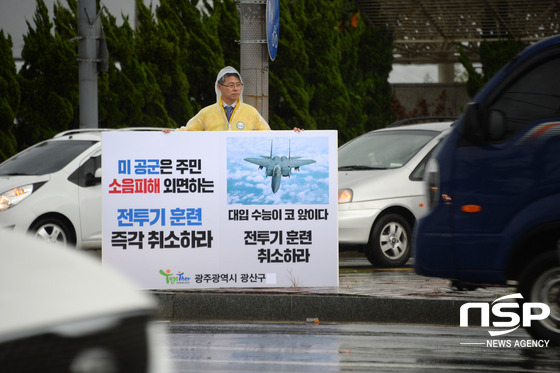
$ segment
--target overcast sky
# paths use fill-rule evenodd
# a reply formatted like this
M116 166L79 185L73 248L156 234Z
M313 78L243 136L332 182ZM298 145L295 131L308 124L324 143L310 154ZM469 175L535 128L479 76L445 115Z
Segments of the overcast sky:
M0 0L0 29L11 35L14 45L13 49L15 58L20 57L23 46L23 36L27 31L27 27L26 20L33 24L33 18L36 8L36 0ZM389 83L414 83L437 82L438 76L437 67L434 65L394 65L393 70L389 78ZM135 0L106 0L101 2L109 11L113 15L120 19L120 14L128 14L131 24L133 24L134 16L134 8ZM57 0L44 0L52 16L53 3ZM159 4L159 0L153 0L153 4ZM61 4L66 4L66 0L60 0ZM149 4L151 0L144 0L145 4ZM283 53L280 49L277 53Z

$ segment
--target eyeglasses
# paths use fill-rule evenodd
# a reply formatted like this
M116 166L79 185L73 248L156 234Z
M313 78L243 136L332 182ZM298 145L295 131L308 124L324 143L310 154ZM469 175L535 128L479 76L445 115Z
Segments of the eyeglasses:
M221 85L230 89L236 88L240 88L244 85L241 83L237 83L235 84L231 84L227 85L221 84Z

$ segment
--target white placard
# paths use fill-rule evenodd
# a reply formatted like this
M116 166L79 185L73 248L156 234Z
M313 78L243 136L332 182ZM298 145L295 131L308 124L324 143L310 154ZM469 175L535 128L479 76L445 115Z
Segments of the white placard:
M311 287L338 286L337 169L337 131L314 131L186 132L159 133L158 132L103 132L103 263L124 272L143 288L154 289L255 287Z

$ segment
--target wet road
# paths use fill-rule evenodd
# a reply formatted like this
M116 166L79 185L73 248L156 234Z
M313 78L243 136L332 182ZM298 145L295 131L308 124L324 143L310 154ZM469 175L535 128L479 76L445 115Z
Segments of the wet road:
M486 329L411 325L293 323L169 323L168 342L175 372L374 372L485 372L489 371L506 372L558 372L560 365L560 348L544 347L523 347L531 339L523 329L491 340Z

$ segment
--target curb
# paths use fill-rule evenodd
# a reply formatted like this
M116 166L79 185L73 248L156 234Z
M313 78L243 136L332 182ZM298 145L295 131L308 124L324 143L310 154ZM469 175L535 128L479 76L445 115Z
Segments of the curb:
M338 295L279 294L216 293L208 292L180 292L150 291L159 302L159 318L174 322L203 321L216 321L287 322L304 322L308 319L318 318L321 322L362 322L428 324L459 326L460 308L465 301L446 299L419 299L384 298L368 296ZM480 322L480 315L472 315L471 323Z

